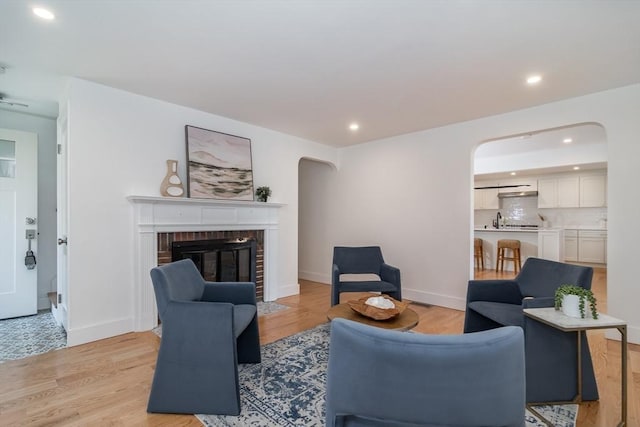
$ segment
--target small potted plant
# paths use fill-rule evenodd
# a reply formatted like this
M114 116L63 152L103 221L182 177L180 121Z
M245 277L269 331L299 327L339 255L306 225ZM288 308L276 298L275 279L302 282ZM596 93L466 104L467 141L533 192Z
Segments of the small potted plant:
M559 286L555 292L555 309L558 310L562 309L563 313L568 316L581 318L590 317L597 320L598 316L596 308L596 299L591 290L583 288L579 286L566 284ZM586 309L587 303L589 306L589 313L587 313Z
M268 197L272 196L271 195L271 189L267 186L261 186L256 189L256 195L259 201L263 202L267 202Z

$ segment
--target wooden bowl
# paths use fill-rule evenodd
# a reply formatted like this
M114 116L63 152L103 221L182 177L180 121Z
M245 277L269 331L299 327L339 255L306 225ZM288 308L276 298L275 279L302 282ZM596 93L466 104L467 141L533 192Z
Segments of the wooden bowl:
M388 295L380 295L394 303L395 307L388 309L384 309L372 306L365 303L371 296L362 297L356 300L348 301L347 303L353 310L362 315L377 320L387 320L397 316L403 312L409 304L409 303L396 300Z

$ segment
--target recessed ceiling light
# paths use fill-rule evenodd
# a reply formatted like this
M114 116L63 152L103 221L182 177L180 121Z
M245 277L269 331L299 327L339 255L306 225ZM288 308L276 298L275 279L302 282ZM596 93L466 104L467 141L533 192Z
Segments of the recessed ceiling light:
M56 17L55 16L52 12L46 9L38 7L34 7L32 10L35 15L43 19L48 20L52 20Z
M572 138L564 138L562 142L566 144L572 143L573 142Z
M349 125L349 129L352 131L357 131L359 128L359 124L354 122Z
M581 168L579 166L575 166L574 165L573 170L578 170Z
M510 174L511 176L515 176L516 174L516 172L511 172Z
M532 75L528 77L526 81L528 85L534 85L540 83L542 80L542 76L540 75Z

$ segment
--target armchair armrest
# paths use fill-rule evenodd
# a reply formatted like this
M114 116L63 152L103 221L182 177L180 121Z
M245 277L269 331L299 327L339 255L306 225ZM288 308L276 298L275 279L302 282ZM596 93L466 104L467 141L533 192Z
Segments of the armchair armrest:
M382 281L388 282L394 284L400 288L401 281L400 274L400 270L397 268L384 263L380 267L380 277Z
M340 279L340 270L337 264L333 264L332 269L332 285L335 285L339 283Z
M468 282L467 299L467 304L474 301L484 301L505 303L521 305L523 297L518 286L517 282L510 280L471 280Z
M240 304L247 304L256 305L256 297L255 284L251 282L205 282L205 286L201 301L214 302L227 302L235 305Z

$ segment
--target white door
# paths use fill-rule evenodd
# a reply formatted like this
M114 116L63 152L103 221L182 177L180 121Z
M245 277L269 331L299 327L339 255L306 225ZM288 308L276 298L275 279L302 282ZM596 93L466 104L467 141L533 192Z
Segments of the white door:
M57 167L57 221L58 239L57 262L57 290L58 304L57 309L53 311L56 321L68 331L68 284L67 273L68 269L67 252L67 235L68 231L67 212L67 196L68 192L67 181L67 120L65 115L60 115L58 119L58 144Z
M33 133L4 129L0 129L0 319L37 314L37 266L29 270L25 264L29 241L25 238L28 231L37 237L37 135ZM31 241L31 249L37 258L37 238Z

